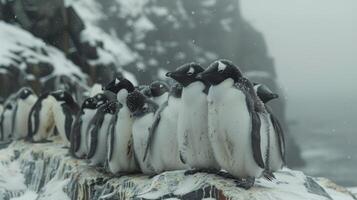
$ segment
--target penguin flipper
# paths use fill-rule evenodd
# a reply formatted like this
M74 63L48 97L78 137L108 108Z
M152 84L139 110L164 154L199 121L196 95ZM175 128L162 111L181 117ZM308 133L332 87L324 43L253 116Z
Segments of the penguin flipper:
M103 119L100 119L99 116L95 116L90 124L92 124L90 128L89 127L90 138L89 151L87 157L88 159L92 158L95 154L97 146L98 140L98 133L100 129L100 125L102 124Z
M108 128L109 132L108 139L109 140L108 144L110 145L108 149L108 161L111 161L113 156L113 150L115 135L115 125L117 121L118 116L116 115L118 114L115 114L110 123L109 130Z
M165 101L159 108L156 113L155 116L154 122L153 123L149 129L149 133L147 145L146 146L144 155L143 160L144 161L146 160L149 149L151 149L152 142L154 137L154 135L156 132L156 130L161 119L161 113L168 105L168 101Z
M75 155L75 151L76 152L79 150L81 141L81 135L82 121L79 116L78 115L73 125L70 136L70 148L72 155Z
M73 123L73 118L72 114L73 112L71 108L67 105L63 105L63 107L62 108L64 113L66 117L65 118L65 134L68 141L70 141L72 125Z
M285 141L284 132L279 121L278 120L275 116L270 109L267 109L270 114L270 118L272 123L275 130L276 135L278 139L279 149L280 154L284 164L286 163L285 150Z
M3 113L1 113L0 118L0 141L3 141L4 140L4 136L3 123L4 117Z
M265 168L264 160L262 155L261 146L261 141L260 130L261 122L259 116L256 112L252 112L251 114L252 122L252 136L251 134L252 142L253 156L255 161L258 165L259 167L264 168Z

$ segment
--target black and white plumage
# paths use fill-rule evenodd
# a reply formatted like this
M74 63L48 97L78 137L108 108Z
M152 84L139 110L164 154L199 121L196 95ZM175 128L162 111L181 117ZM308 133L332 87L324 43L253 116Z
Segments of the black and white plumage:
M13 129L13 139L17 140L20 139L27 137L28 127L29 113L36 102L38 97L37 96L33 91L32 89L25 87L19 90L16 95L16 106L13 119L14 119L13 124L14 124Z
M148 144L144 157L144 159L149 159L151 162L151 164L156 173L160 173L164 171L186 169L187 167L182 161L179 153L177 136L178 114L181 107L181 103L182 85L176 82L172 87L167 101L161 105L155 116L154 122L150 128L149 132L150 132ZM165 149L165 153L161 153L163 148Z
M178 126L177 128L178 146L181 158L189 167L197 169L220 169L214 155L212 147L208 137L208 120L207 118L208 114L207 93L209 85L201 80L197 79L197 74L205 70L198 64L194 63L189 63L178 68L172 72L168 72L166 76L170 77L182 84L183 88L181 100L181 104L178 115Z
M67 91L57 90L59 91L51 92L50 95L54 98L54 102L52 108L53 115L55 123L55 125L60 136L66 147L70 147L70 136L74 120L80 109L78 105L74 100L70 93L66 92Z
M27 139L28 139L33 142L46 142L48 137L53 134L54 130L55 124L52 108L53 108L53 105L56 101L52 95L51 96L49 92L47 92L41 95L40 95L33 107L32 107L29 115L28 126L28 132Z
M88 130L90 135L89 140L89 151L87 157L91 165L96 166L102 166L105 164L107 152L107 141L110 121L116 112L120 104L114 101L115 102L110 102L106 103L99 107L95 115L91 121Z
M133 102L127 100L131 97L135 97L139 92L135 89L133 85L129 80L125 79L116 79L109 84L104 88L117 94L117 100L122 106L118 111L113 117L110 122L109 127L109 135L107 143L109 148L107 155L108 172L109 171L114 174L123 173L130 173L138 171L139 168L135 158L133 143L133 136L132 131L133 119L131 111L133 108Z
M209 109L209 130L210 138L217 160L222 168L226 170L234 176L240 178L261 177L266 170L267 159L269 156L269 151L277 147L269 143L267 128L270 126L267 116L268 113L263 103L258 97L252 83L247 79L243 77L238 67L226 60L219 60L210 65L205 71L198 76L204 80L209 81L212 85L208 93Z
M254 85L254 89L260 99L264 104L270 101L279 97L279 95L272 92L266 85L259 83L253 83Z
M156 173L152 165L153 160L149 159L143 159L150 139L150 129L155 119L155 113L159 107L156 103L139 92L128 96L128 103L130 110L133 114L134 119L132 127L133 141L134 150L137 161L140 167L141 172L145 174L154 174Z
M93 97L91 97L86 99L83 103L77 116L74 122L71 133L71 140L70 138L71 146L71 151L72 155L78 158L83 158L87 155L88 151L88 147L87 143L88 139L87 136L87 132L86 132L91 120L94 116L97 108L97 99Z

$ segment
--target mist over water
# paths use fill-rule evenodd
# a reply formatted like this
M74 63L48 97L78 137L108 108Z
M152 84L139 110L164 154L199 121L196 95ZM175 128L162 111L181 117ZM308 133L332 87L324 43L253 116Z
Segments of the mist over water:
M274 57L279 81L284 91L287 102L287 118L291 121L290 130L302 148L304 157L307 161L307 165L303 170L310 174L330 177L342 185L357 186L357 181L353 179L357 176L356 168L357 164L357 105L357 55L357 1L351 0L340 1L336 0L316 0L312 1L306 0L295 1L277 0L268 1L256 0L242 0L241 5L243 16L264 34L270 54Z

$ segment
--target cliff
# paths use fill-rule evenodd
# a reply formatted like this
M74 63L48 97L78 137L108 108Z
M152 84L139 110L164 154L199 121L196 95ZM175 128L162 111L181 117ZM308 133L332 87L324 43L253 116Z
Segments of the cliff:
M95 199L219 199L236 199L272 200L283 199L296 200L300 199L323 200L329 199L338 200L349 200L356 199L350 192L326 179L306 176L302 172L285 169L275 174L277 179L272 182L262 179L258 179L254 187L248 190L237 187L233 180L226 179L210 174L201 173L191 176L185 176L183 171L176 171L168 172L152 177L140 175L133 175L114 177L90 166L83 160L77 160L70 157L67 150L59 143L35 144L18 141L12 143L7 147L0 150L0 200L17 199L35 200Z

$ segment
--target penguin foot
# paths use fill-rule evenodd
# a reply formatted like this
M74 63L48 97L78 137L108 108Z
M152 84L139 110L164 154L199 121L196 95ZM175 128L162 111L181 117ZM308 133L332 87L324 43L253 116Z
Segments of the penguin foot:
M185 177L186 176L193 175L197 173L203 173L212 174L216 174L220 172L216 169L190 169L192 170L188 170L184 172Z
M263 173L263 177L269 181L273 181L275 178L276 180L276 178L272 172L264 171Z
M37 141L33 141L33 140L30 142L35 143L51 143L54 141L46 139L44 139Z
M233 175L228 173L228 172L223 171L219 171L218 173L217 171L217 175L223 178L228 179L232 179L236 180L238 178L234 176Z
M248 178L244 178L236 179L235 182L237 187L239 187L243 188L247 190L254 186L255 180L255 178L254 177L250 177Z

